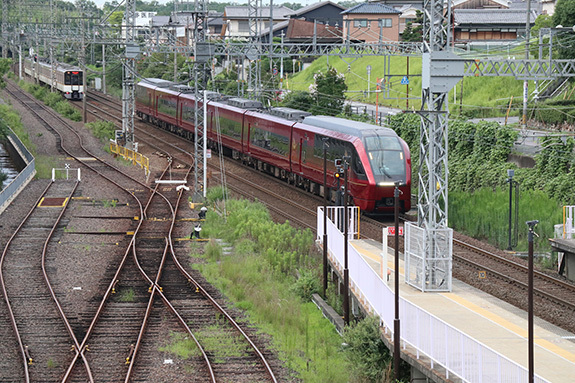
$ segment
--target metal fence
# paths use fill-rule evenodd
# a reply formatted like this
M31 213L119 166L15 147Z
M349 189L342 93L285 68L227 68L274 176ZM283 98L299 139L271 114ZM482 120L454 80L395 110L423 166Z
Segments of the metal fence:
M5 187L0 193L0 213L5 210L8 205L18 194L22 189L34 176L36 172L35 167L35 159L10 128L7 137L16 147L21 156L23 157L27 165L12 182Z
M400 333L403 350L409 345L414 348L418 359L425 355L431 362L431 367L440 366L444 368L448 379L455 376L466 382L503 382L508 383L513 382L522 383L528 381L528 371L522 366L514 362L435 316L400 297ZM350 287L354 294L371 313L378 316L386 333L393 334L394 320L394 293L384 280L373 269L353 246L349 246L348 253ZM336 268L342 270L344 262L344 240L343 235L336 225L328 218L326 229L328 236L328 248L331 260ZM319 207L317 217L317 239L320 244L324 232L323 221L323 207ZM543 383L548 381L536 375L535 382Z
M453 230L449 228L443 229L426 230L406 221L405 225L405 281L410 285L422 291L442 291L447 292L452 290L452 244ZM435 256L431 256L428 254L434 254Z

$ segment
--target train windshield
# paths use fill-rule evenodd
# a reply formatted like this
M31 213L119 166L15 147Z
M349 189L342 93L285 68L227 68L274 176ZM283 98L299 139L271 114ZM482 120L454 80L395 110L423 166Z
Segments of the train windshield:
M66 71L65 74L65 85L82 85L83 81L82 76L82 72L80 71Z
M402 146L398 138L393 136L373 136L371 137L365 137L365 143L367 152L374 176L383 176L389 179L399 178L397 177L403 178L405 174L405 158Z

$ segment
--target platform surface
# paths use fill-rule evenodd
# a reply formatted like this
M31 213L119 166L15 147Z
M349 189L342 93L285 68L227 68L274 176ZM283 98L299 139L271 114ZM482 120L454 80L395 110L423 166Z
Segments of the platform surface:
M418 306L511 360L527 368L528 362L528 315L526 311L517 308L460 281L454 279L451 293L424 293L404 283L403 278L403 260L400 260L400 296ZM575 383L575 335L557 327L539 318L534 319L535 346L535 374L553 383ZM385 268L381 267L381 254L383 250L381 244L374 241L354 240L349 243L357 249L370 266L384 279L389 267L391 271L388 284L393 291L394 285L394 253L388 251Z

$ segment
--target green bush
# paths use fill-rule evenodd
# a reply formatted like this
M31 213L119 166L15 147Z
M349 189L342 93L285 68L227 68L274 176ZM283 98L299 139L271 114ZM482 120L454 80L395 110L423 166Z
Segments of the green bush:
M376 382L389 381L384 379L384 372L389 372L391 368L390 364L391 360L390 352L385 345L381 337L378 318L371 316L346 328L343 338L343 348L344 354L352 371L351 372L353 376L357 377L359 381L370 382Z
M312 295L320 292L320 277L315 273L311 270L302 270L299 277L293 285L292 290L294 293L305 301L312 301Z
M73 121L77 121L77 122L82 120L82 116L80 112L72 106L70 105L68 101L62 100L58 102L57 102L55 106L55 110L61 115Z
M86 123L85 126L87 128L91 131L94 136L102 140L108 141L109 139L113 139L115 135L115 130L117 129L114 123L106 121L96 121L94 122Z

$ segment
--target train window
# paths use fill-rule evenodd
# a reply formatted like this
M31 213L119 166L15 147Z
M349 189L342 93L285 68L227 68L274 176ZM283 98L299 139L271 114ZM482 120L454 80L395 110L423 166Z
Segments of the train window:
M283 155L287 155L289 148L289 141L288 137L272 132L257 128L252 127L250 135L251 143L255 146Z
M387 176L385 177L392 178L395 176L404 176L405 172L405 163L403 151L399 150L368 150L368 157L370 161L374 175Z
M402 150L401 145L397 137L393 136L373 136L369 137L365 137L365 143L367 150Z
M172 99L166 99L162 98L159 102L158 109L159 112L167 114L171 116L176 117L176 101Z
M356 150L353 150L351 166L353 172L359 176L364 176L365 172L361 159L357 153Z
M242 125L241 121L236 121L233 117L229 118L225 115L221 115L218 108L215 109L216 127L217 129L218 124L222 135L232 137L240 141L242 137Z

